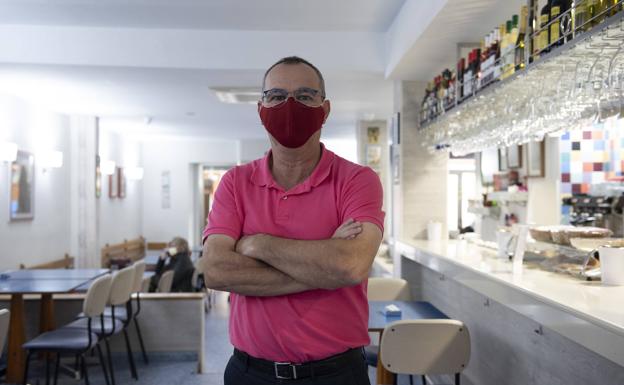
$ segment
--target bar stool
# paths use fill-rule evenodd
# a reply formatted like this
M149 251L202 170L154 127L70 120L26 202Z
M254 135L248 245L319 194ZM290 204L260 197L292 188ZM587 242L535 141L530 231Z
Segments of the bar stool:
M385 328L380 343L381 360L384 367L390 372L397 374L414 374L423 376L429 374L455 374L455 385L460 385L460 373L467 367L470 357L470 336L466 327L461 321L444 319L428 319L426 320L405 320L392 323Z

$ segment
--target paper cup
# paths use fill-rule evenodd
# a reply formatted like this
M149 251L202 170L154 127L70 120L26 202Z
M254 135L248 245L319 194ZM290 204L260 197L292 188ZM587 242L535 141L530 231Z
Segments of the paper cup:
M598 249L600 260L601 274L602 285L619 286L624 285L624 248L612 247L601 247Z
M442 237L442 224L439 222L429 222L427 225L427 239L431 241L440 241Z

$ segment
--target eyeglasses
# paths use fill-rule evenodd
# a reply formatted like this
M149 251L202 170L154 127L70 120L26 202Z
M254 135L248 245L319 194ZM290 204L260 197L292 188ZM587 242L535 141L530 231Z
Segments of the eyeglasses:
M286 101L290 94L297 101L305 105L313 107L317 107L321 105L325 98L319 90L304 87L298 89L291 92L284 89L276 88L263 91L262 100L263 105L267 107L274 107Z

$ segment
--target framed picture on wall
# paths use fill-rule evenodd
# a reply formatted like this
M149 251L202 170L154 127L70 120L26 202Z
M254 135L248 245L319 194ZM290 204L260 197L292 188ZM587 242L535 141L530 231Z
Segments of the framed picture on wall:
M543 140L538 142L532 141L527 144L527 177L545 177L545 143Z
M109 194L109 198L113 199L117 197L117 182L118 180L116 174L117 170L116 169L114 174L108 175Z
M102 189L102 181L101 164L101 160L99 155L96 155L95 179L95 192L96 198L100 198L101 197Z
M512 145L507 148L507 169L517 169L522 167L522 150L521 152L522 147L519 145Z
M9 186L9 217L10 221L21 220L32 220L34 217L34 197L35 193L34 178L35 171L33 154L28 152L19 150L17 153L17 159L9 164L9 173L10 177Z
M124 171L122 167L117 167L117 197L121 199L125 198L126 194L126 182L124 174Z
M508 169L507 152L507 148L499 148L498 151L498 170L502 172L507 171Z

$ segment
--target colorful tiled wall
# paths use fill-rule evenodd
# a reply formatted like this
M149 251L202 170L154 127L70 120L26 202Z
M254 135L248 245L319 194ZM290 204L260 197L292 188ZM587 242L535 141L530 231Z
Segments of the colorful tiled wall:
M605 182L623 176L624 164L624 120L617 120L611 119L602 124L595 125L581 131L579 130L567 133L561 137L560 143L561 169L561 192L564 197L579 194L585 194L589 193L591 185Z

